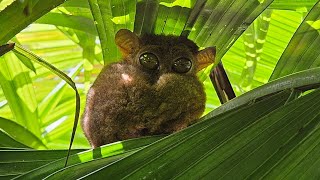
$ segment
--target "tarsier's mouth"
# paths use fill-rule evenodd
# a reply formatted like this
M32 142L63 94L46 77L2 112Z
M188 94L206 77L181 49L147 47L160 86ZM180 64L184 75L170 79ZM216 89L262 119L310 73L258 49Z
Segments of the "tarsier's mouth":
M140 133L139 134L143 136L150 134L149 133L149 129L147 128L142 128L141 130L140 128Z

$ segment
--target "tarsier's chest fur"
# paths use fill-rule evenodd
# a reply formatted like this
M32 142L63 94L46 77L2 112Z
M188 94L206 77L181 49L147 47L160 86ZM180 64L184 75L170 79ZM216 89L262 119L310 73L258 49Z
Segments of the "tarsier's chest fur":
M86 136L93 147L97 147L101 145L116 141L149 135L168 134L180 130L197 121L203 112L205 107L205 95L202 83L198 79L196 75L198 65L194 63L188 72L180 73L173 72L171 67L175 57L173 56L187 56L186 53L192 58L198 50L191 49L191 52L185 52L176 45L182 42L173 43L157 47L153 44L165 43L169 40L162 42L150 43L140 42L139 48L135 49L129 49L130 52L123 52L124 60L107 66L103 69L90 89L88 93L86 106L82 122L82 126ZM150 51L158 57L159 64L157 69L147 69L140 65L135 59L139 58L145 51ZM160 54L172 46L177 49L172 52L168 52L166 57ZM128 49L125 44L121 46L115 39L120 48Z

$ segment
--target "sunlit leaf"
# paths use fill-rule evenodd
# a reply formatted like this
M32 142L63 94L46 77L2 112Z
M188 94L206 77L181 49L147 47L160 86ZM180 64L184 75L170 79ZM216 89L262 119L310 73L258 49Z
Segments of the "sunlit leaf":
M22 179L68 179L100 177L142 179L210 179L214 178L267 179L318 179L320 162L318 156L320 152L319 90L311 90L319 87L320 72L317 63L319 56L319 22L316 10L307 13L318 0L227 0L223 1L205 0L113 0L109 1L95 0L68 0L57 8L53 8L63 2L59 0L42 1L38 0L0 0L0 44L6 44L9 39L19 45L15 50L15 54L9 52L0 61L8 63L16 63L20 66L11 66L12 81L1 81L0 98L0 116L6 118L0 126L1 145L0 152L0 179L9 179L18 176ZM126 28L138 34L148 33L184 36L196 42L200 47L217 46L218 60L222 60L233 87L238 97L221 106L208 76L211 70L211 66L199 74L200 81L204 81L207 96L206 115L201 122L164 138L160 137L143 138L110 144L103 147L72 155L68 167L64 168L66 152L56 149L66 149L70 141L71 129L74 124L74 112L77 107L75 118L79 115L79 106L85 106L85 93L104 65L120 59L120 55L114 43L114 35L121 28ZM34 151L7 147L25 147L20 141L31 147L32 141L40 138L44 145L55 150L49 151ZM23 91L23 104L18 98L21 92L14 82L22 77L27 77L27 87L34 91L30 101L27 91ZM277 76L274 81L267 83L278 60L292 62L295 67L286 64L280 71L289 73ZM18 113L27 122L38 122L35 128L42 135L32 136L32 128L23 129L14 116ZM80 127L78 127L73 148L88 148L89 145ZM29 114L20 114L22 108L39 104L37 117L30 120ZM283 56L279 59L289 41L306 15L307 18L296 33ZM82 103L75 106L74 90L65 86L70 84L76 91L77 100L82 99ZM14 77L17 67L21 67L26 76ZM303 44L295 43L294 48L289 49L297 37L301 37ZM7 75L7 66L0 66L0 73ZM244 48L243 43L249 45L254 44L253 48ZM247 63L246 55L255 55ZM270 17L269 9L273 11ZM72 79L64 75L69 74Z
M271 80L296 72L311 68L320 66L320 51L318 51L320 42L320 30L319 32L320 27L318 22L320 21L320 2L318 2L312 9L302 23L291 40L282 56L281 57L270 79ZM304 60L308 58L308 61Z
M1 129L10 135L16 140L19 142L24 144L30 147L37 149L42 149L46 148L46 147L39 137L35 136L34 134L24 127L14 122L14 121L3 118L0 117L0 129Z
M244 40L245 51L246 57L246 62L244 68L242 72L241 77L240 87L249 90L251 89L252 82L255 74L258 61L261 59L261 55L263 51L263 46L266 40L266 37L268 30L269 25L271 18L272 11L268 10L266 10L261 14L256 22L250 25L246 31L245 31L243 36Z
M0 76L0 84L3 91L8 101L11 110L14 115L14 120L26 128L27 128L38 137L40 137L40 126L38 118L37 107L37 103L34 90L32 85L32 81L29 74L28 70L18 59L13 53L9 53L2 57L0 57L0 69L1 67Z
M135 151L161 138L161 137L154 137L146 138L148 137L133 140L129 140L121 142L114 143L92 150L85 151L77 154L71 155L69 161L69 165L80 165L79 163L89 162L93 160L102 158L109 157L114 161L122 158L128 155L126 152L130 153L130 151ZM65 158L52 162L46 165L20 176L18 179L33 178L40 179L45 177L59 170L64 167ZM82 174L82 171L86 172L89 170L87 169L83 169L77 172ZM73 173L77 177L77 173ZM70 170L74 170L71 167ZM116 156L116 158L112 157Z

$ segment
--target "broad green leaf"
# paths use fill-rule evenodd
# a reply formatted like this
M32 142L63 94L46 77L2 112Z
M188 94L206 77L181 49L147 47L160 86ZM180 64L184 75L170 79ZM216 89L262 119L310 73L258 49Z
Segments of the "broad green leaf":
M274 166L281 158L272 159L279 154L291 153L292 148L290 148L291 144L298 145L300 141L299 139L308 137L309 133L316 129L319 124L319 113L320 91L316 91L288 104L287 105L276 110L246 128L246 130L239 133L216 149L213 149L205 155L204 159L195 165L183 174L181 174L180 178L188 177L193 179L197 177L207 178L209 177L224 178L228 179L236 177L242 179L251 177L252 173L267 170L273 167L263 166L272 160ZM301 135L299 134L301 127L307 131L309 131ZM314 171L313 173L317 174L318 172ZM313 161L317 161L316 157ZM284 152L281 151L285 148Z
M102 158L109 157L114 161L127 156L126 152L130 152L145 146L160 139L162 137L160 136L156 137L146 137L138 139L126 140L127 141L118 142L106 145L99 148L93 149L75 154L70 156L70 157L67 169L71 166L70 170L73 170L71 165L78 165L83 166L78 163L83 163ZM48 164L37 169L35 169L25 174L18 177L17 179L26 179L24 178L33 179L41 179L63 168L65 162L65 158L61 159ZM78 171L71 174L83 173L88 171L88 169L83 169L81 171L77 170ZM96 165L100 165L98 161L97 164L94 162L92 163ZM86 167L84 163L83 167L84 166ZM97 166L93 166L93 168Z
M0 159L0 173L2 176L7 175L13 175L17 176L25 173L31 170L35 169L51 162L65 157L67 153L67 150L18 150L20 149L12 150L8 149L8 150L4 149L0 151L1 156ZM85 150L73 150L72 149L71 154L75 154Z
M24 127L11 120L10 120L0 117L0 128L8 134L12 136L15 140L28 146L37 149L43 149L47 147L43 144L43 143L40 138L34 135L34 134Z
M29 148L29 147L15 140L7 134L5 133L1 130L0 131L0 136L1 142L0 140L0 145L1 149L3 147L9 147L24 148Z
M97 159L87 162L82 163L67 167L66 169L62 169L55 172L46 177L48 179L59 179L63 178L72 179L84 178L86 174L89 174L103 167L107 164L110 164L118 160L128 156L136 152L138 150L133 150L131 151L125 152L118 155L114 155L110 157Z
M270 81L286 75L296 72L311 68L318 67L320 64L320 51L318 51L319 47L320 39L320 3L319 1L311 10L298 29L291 40L281 57L270 78Z
M23 65L13 53L9 53L4 56L0 58L0 84L12 112L14 116L14 120L18 123L26 128L32 132L35 136L40 137L40 126L38 118L37 103L34 90L32 84L31 78L27 68ZM15 48L18 46L16 44Z
M256 103L222 115L214 117L180 132L167 137L121 160L111 164L106 164L106 166L88 174L83 177L92 178L138 178L177 178L184 179L189 178L194 179L214 177L227 179L237 177L243 178L250 177L256 172L262 172L273 167L267 164L272 161L274 166L281 158L271 159L274 157L289 153L293 146L298 147L301 139L308 138L313 131L320 127L320 104L320 91L318 90L301 98L281 107L285 102L288 94L283 92ZM317 176L319 172L315 169L310 172ZM318 162L317 158L307 160L312 162ZM173 139L180 139L178 144ZM312 163L307 167L314 167ZM301 125L303 128L303 133L301 133ZM300 173L299 170L294 173ZM280 104L273 104L276 102Z
M22 2L18 0L16 1L15 1L3 10L0 13L0 44L6 43L9 40L19 32L30 24L34 21L39 18L43 15L50 11L50 10L63 3L66 0L53 0L39 1L33 6L32 11L31 13L26 15L26 14L24 10L25 6Z
M17 176L15 175L7 175L9 176L3 175L5 176L0 175L0 178L3 179L13 179L13 178Z
M305 179L313 179L319 177L319 160L318 155L320 152L320 129L318 125L318 128L310 133L309 137L306 137L299 145L294 147L294 148L291 152L286 154L285 156L281 157L281 161L272 168L272 169L265 173L264 177L272 179L279 178L285 178L290 179L294 178ZM309 131L310 127L304 128L297 134L303 134L308 133L305 129Z

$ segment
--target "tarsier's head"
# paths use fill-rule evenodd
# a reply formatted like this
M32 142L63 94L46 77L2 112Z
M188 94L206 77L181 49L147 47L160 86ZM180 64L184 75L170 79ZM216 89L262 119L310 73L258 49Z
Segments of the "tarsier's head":
M132 64L140 67L144 71L153 73L151 74L164 73L175 73L183 75L194 75L201 70L214 62L216 52L215 47L208 48L198 51L198 46L193 42L184 37L173 36L155 35L144 35L139 37L131 31L124 29L122 29L117 32L115 39L117 45L120 50L125 61Z

